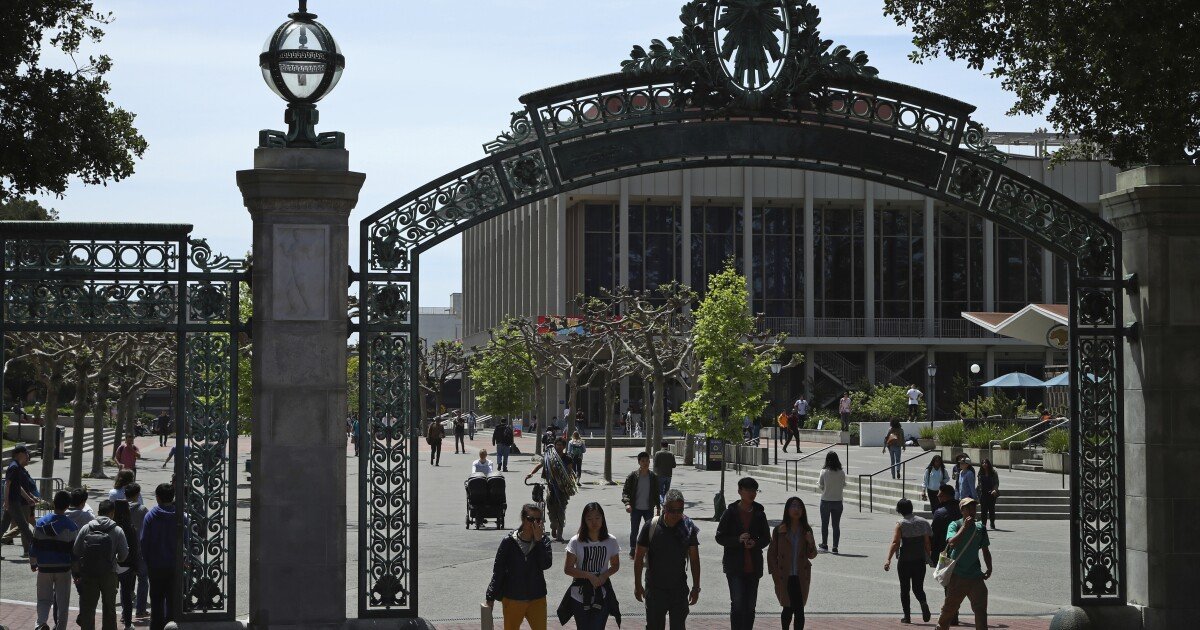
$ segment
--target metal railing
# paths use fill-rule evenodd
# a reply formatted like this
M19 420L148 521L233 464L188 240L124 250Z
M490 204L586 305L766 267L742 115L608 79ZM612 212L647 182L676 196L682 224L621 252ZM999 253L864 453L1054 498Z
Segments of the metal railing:
M863 477L867 478L869 487L869 511L873 513L873 482L874 476L886 471L892 471L894 467L899 466L901 471L901 493L903 498L907 498L907 485L906 464L910 461L932 454L940 454L940 450L936 449L931 449L897 463L893 464L873 473L867 473L858 475L858 502L859 512L862 512L862 499Z
M795 475L795 487L799 491L799 463L811 457L839 446L845 446L845 461L843 464L843 468L848 474L850 462L850 458L849 443L835 443L826 446L813 452L796 459L790 460L785 460L785 491L791 489L791 482L793 466Z
M52 502L54 493L65 488L65 484L63 478L31 477L32 481L38 486L41 500L38 504L34 506L34 517L35 519L52 511ZM0 479L0 496L4 496L7 492L6 481Z
M931 321L923 318L875 318L873 337L884 338L997 338L994 334L966 319L936 318ZM812 336L819 337L866 337L866 318L814 318ZM759 329L796 337L809 337L803 317L765 317L760 320ZM932 322L932 330L928 329Z
M989 454L989 459L994 459L994 451L997 446L1002 446L1005 442L1009 443L1009 451L1015 443L1025 446L1056 428L1069 424L1070 420L1064 417L1060 417L1055 419L1057 423L1050 427L1045 429L1038 433L1030 436L1023 440L1014 440L1011 439L1028 432L1041 428L1044 423L1040 423L1030 426L1002 439L990 441L988 446ZM1012 471L1012 459L1010 456L1008 470Z

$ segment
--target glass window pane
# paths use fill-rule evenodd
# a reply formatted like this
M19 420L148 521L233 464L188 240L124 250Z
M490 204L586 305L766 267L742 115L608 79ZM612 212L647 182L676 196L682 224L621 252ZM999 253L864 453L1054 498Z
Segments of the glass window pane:
M645 286L647 290L652 290L663 284L670 282L673 277L673 263L674 259L673 244L673 236L669 234L648 234L645 238Z
M584 293L589 296L600 296L600 288L611 289L614 285L614 272L613 268L614 260L614 239L610 233L586 234L584 243L585 265Z
M721 234L734 232L736 220L736 213L734 208L721 206L710 206L705 209L705 218L704 229L707 234Z
M584 209L585 219L585 229L592 232L599 231L612 231L614 226L613 221L614 207L610 204L587 204Z
M645 208L645 232L670 233L675 230L675 218L676 209L674 206L662 205L647 205Z
M644 247L643 236L640 232L629 235L629 279L628 286L634 290L643 290L646 288L643 282L643 273Z

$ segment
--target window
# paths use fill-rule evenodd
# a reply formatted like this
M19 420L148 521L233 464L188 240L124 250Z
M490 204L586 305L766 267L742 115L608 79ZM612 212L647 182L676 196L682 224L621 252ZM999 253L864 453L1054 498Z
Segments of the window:
M826 207L814 208L814 280L815 316L819 318L862 318L864 314L862 292L864 273L863 238L864 211L860 208Z
M802 215L802 208L768 206L755 209L753 217L754 233L754 259L752 288L754 292L754 310L770 317L804 317L803 264L803 220L798 220Z
M923 318L925 257L924 250L924 209L897 208L886 207L875 211L876 253L876 269L875 298L877 302L876 316L880 318Z
M585 204L584 209L584 292L587 297L599 297L601 290L614 288L619 277L617 256L618 240L617 208L615 204Z
M964 210L949 208L938 208L935 217L935 233L937 240L936 263L936 313L939 318L958 319L963 311L980 311L984 309L983 219Z

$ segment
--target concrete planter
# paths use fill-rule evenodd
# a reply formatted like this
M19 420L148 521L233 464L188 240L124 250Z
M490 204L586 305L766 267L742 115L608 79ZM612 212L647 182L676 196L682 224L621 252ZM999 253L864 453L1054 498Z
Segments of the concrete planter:
M1070 474L1070 464L1071 462L1069 453L1047 453L1043 453L1043 468L1046 472Z
M988 449L964 447L961 452L967 455L972 461L973 465L978 466L981 461L986 457L990 457Z
M799 439L801 441L825 444L849 443L850 435L848 431L812 430L806 430L802 429L798 431Z
M932 450L935 448L936 440L933 438L918 438L918 443L921 448L926 451Z
M994 466L999 467L1007 468L1014 464L1020 464L1026 459L1032 457L1032 451L1025 449L1008 449L996 448L992 453L992 462Z
M940 448L944 462L948 464L953 463L956 457L963 452L963 448L958 446L953 446L941 445Z

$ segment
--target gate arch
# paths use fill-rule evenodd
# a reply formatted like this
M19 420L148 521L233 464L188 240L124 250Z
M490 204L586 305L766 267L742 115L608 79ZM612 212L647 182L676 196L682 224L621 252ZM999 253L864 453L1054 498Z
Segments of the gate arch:
M716 46L722 1L693 0L683 9L684 36L670 39L671 49L656 39L649 54L637 47L622 71L524 94L507 130L483 146L487 156L448 173L396 199L361 221L359 270L360 417L366 419L360 463L362 517L360 530L359 615L364 616L416 616L416 436L420 433L415 391L419 256L425 250L484 221L539 200L593 184L640 174L717 166L765 166L836 173L890 185L953 204L1014 231L1068 260L1072 449L1071 580L1074 605L1125 603L1122 456L1121 345L1128 332L1119 320L1123 297L1119 231L1085 208L1044 185L1005 166L1005 156L985 140L985 129L971 118L974 106L948 97L874 77L863 54L854 56L819 39L816 10L805 0L781 0L773 10L787 17L783 65L767 89L745 88L732 79Z

